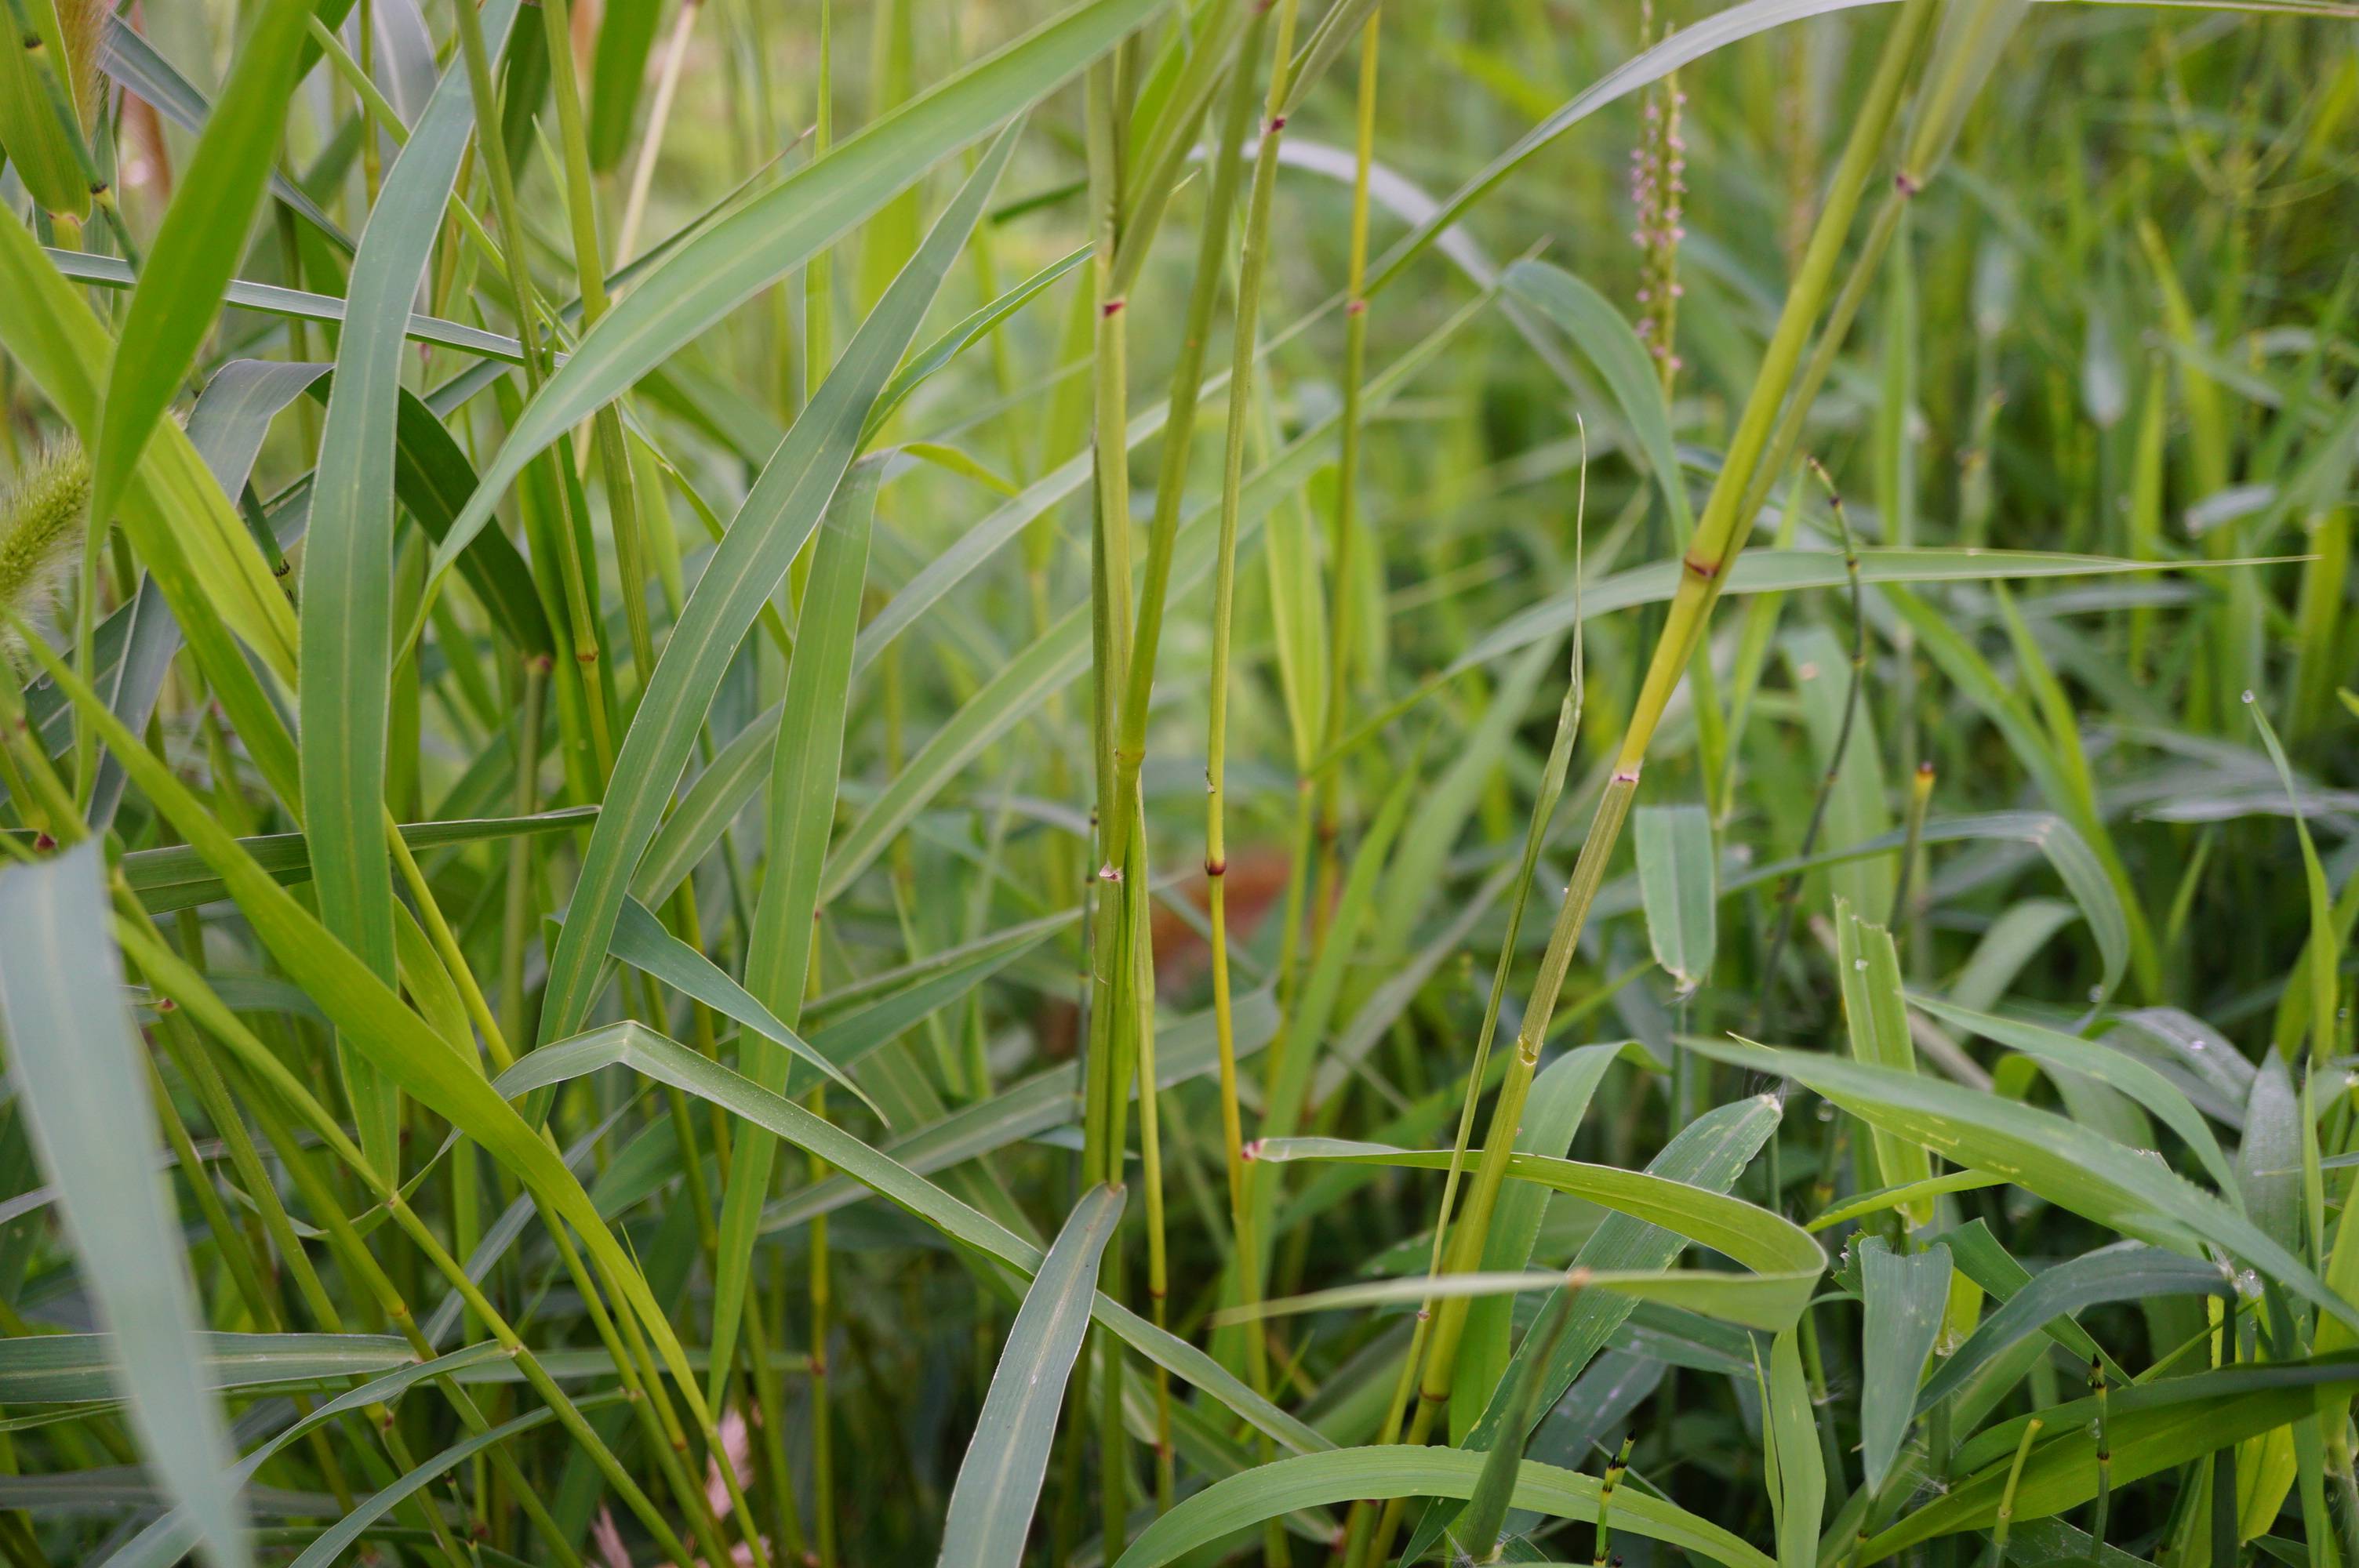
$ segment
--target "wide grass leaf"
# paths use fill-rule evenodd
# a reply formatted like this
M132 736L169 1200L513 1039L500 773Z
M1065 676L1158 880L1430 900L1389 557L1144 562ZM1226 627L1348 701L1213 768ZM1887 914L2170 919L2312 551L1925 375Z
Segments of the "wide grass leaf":
M1126 1192L1121 1187L1096 1186L1084 1193L1032 1281L1001 1353L949 1501L940 1562L946 1568L1014 1568L1020 1563L1047 1467L1066 1385L1085 1337L1098 1266L1121 1217Z
M1942 1328L1952 1273L1950 1254L1940 1248L1903 1255L1895 1254L1879 1238L1866 1238L1858 1246L1863 1303L1862 1366L1865 1373L1861 1400L1862 1451L1866 1489L1872 1494L1882 1489L1914 1414L1918 1385Z
M342 1334L212 1333L201 1336L200 1376L206 1387L217 1390L319 1382L354 1376L373 1376L418 1359L406 1341L391 1336ZM31 1335L0 1341L0 1399L10 1404L103 1400L115 1397L118 1357L115 1339L108 1334Z
M251 1561L244 1513L228 1476L233 1455L221 1410L204 1375L205 1346L175 1213L155 1178L147 1065L119 998L124 978L110 934L99 846L87 841L49 860L0 871L0 1032L5 1038L9 1073L36 1151L58 1192L82 1279L112 1344L114 1378L146 1461L215 1563L237 1568Z

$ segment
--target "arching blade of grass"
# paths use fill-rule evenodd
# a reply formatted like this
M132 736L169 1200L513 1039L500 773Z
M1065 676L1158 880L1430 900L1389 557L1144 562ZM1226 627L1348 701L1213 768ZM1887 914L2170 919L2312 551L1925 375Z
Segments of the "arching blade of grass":
M657 827L723 675L745 635L844 481L870 407L902 356L1012 153L1020 127L1011 124L976 168L854 338L762 472L695 588L658 661L621 747L598 827L586 851L562 936L551 956L539 1034L544 1042L575 1031L588 1015L625 891ZM603 320L610 325L653 289L648 284ZM445 548L460 538L464 520L444 541ZM873 503L873 491L863 486L857 503Z
M2149 1247L2111 1247L2062 1262L2038 1274L1987 1317L1925 1384L1914 1401L1919 1415L1964 1386L1977 1372L2016 1344L2045 1331L2049 1324L2099 1304L2180 1294L2224 1295L2231 1284L2212 1263Z
M1873 1369L1861 1391L1862 1453L1865 1488L1871 1495L1881 1492L1915 1412L1917 1389L1941 1329L1951 1290L1951 1254L1940 1248L1897 1256L1880 1238L1867 1237L1858 1244L1863 1303L1862 1368Z
M1576 1196L1722 1252L1759 1278L1760 1287L1732 1291L1724 1300L1729 1308L1745 1313L1743 1321L1775 1329L1789 1324L1826 1266L1824 1253L1806 1231L1771 1211L1699 1185L1643 1173L1536 1154L1516 1153L1507 1161L1507 1176ZM1404 1151L1340 1140L1311 1138L1264 1141L1252 1151L1257 1161L1332 1161L1416 1169L1448 1170L1451 1159L1449 1151ZM1631 1293L1644 1293L1651 1271L1582 1270L1589 1287L1617 1292L1627 1280ZM1383 1281L1374 1298L1353 1293L1372 1287L1351 1286L1321 1296L1337 1305L1394 1298L1396 1286L1414 1293L1415 1281ZM1690 1281L1665 1287L1664 1300L1675 1294L1689 1304L1717 1297ZM1439 1292L1461 1276L1444 1276L1432 1283ZM1536 1276L1541 1283L1558 1282L1557 1275ZM1733 1286L1740 1276L1723 1276Z
M541 1047L520 1060L496 1085L497 1093L510 1098L618 1064L721 1107L824 1161L952 1239L1029 1275L1038 1272L1043 1251L993 1219L814 1113L638 1023L626 1022ZM1096 1319L1138 1353L1206 1392L1238 1415L1299 1452L1332 1447L1313 1430L1255 1393L1212 1358L1100 1293L1092 1310Z
M612 955L740 1024L798 1058L875 1111L875 1103L830 1057L808 1043L704 956L666 929L658 919L636 900L626 899L617 918Z
M209 116L117 328L121 342L110 366L97 437L92 447L92 509L94 515L110 516L133 465L192 363L218 312L271 171L313 0L270 0L250 15L245 37L223 87L223 108Z
M2118 895L2087 841L2061 816L2044 812L2013 811L1938 819L1923 824L1918 835L1921 845L1992 839L2024 843L2038 849L2078 904L2097 945L2104 968L2099 997L2110 996L2126 971L2131 951L2127 920ZM1907 829L1897 829L1836 851L1761 866L1728 879L1720 889L1722 896L1772 882L1811 867L1890 852L1907 846Z
M2152 573L2181 565L2045 551L1884 546L1858 550L1863 585L1968 582ZM1509 618L1459 655L1436 679L1442 680L1497 659L1540 637L1560 633L1582 619L1669 599L1677 587L1678 561L1667 559L1634 568L1583 587L1578 617L1571 586ZM1750 548L1735 557L1723 592L1742 594L1842 587L1848 581L1843 554L1835 550ZM2264 559L2183 563L2184 569L2246 568L2266 564Z
M123 857L119 867L127 882L152 914L164 914L230 897L229 886L203 854L188 845L132 851ZM400 825L402 838L414 850L500 839L519 835L541 835L582 827L595 819L596 807L568 807L519 818L483 818ZM287 833L235 840L256 865L284 883L307 880L310 863L308 847L303 834Z
M298 320L340 325L345 319L347 301L334 296L234 277L225 285L222 302L236 308ZM520 363L523 351L516 339L443 318L412 311L402 330L414 341L456 350L508 364ZM127 264L113 256L49 247L42 253L70 280L114 289L132 289L136 278Z
M574 356L527 407L484 477L484 487L435 557L430 576L440 576L533 456L761 288L821 252L916 181L927 169L1041 99L1151 16L1165 0L1090 0L905 103L684 244L585 335Z
M1675 541L1682 546L1693 530L1693 518L1665 403L1661 373L1618 308L1581 278L1546 263L1527 261L1512 264L1504 275L1506 290L1563 330L1599 370L1651 470L1673 523Z
M116 1386L128 1406L144 1456L214 1562L234 1568L250 1562L245 1517L228 1477L233 1456L222 1412L203 1377L204 1346L176 1219L153 1175L148 1073L119 998L123 974L109 931L99 846L89 841L49 860L0 870L0 1022L20 1111L60 1197L82 1280L112 1343Z
M106 712L95 695L46 649L34 651L125 767L134 784L222 878L257 935L285 971L389 1078L501 1162L538 1201L578 1230L586 1249L625 1298L664 1365L694 1393L687 1357L667 1316L628 1253L609 1229L573 1173L484 1079L479 1062L436 1032L271 878L158 759Z
M1158 1568L1200 1547L1297 1509L1356 1500L1403 1498L1468 1498L1475 1488L1485 1455L1457 1449L1392 1444L1288 1457L1221 1481L1186 1499L1144 1530L1114 1568ZM1773 1568L1771 1559L1730 1532L1668 1502L1632 1488L1620 1488L1612 1501L1612 1525L1730 1568ZM1598 1479L1527 1461L1520 1466L1512 1498L1513 1507L1561 1519L1593 1520L1597 1517Z
M2359 1307L2327 1287L2317 1276L2223 1200L2190 1184L2157 1162L2061 1116L1925 1076L1813 1054L1686 1035L1684 1043L1719 1061L1785 1076L1805 1085L1872 1126L1940 1150L1951 1162L2000 1174L2040 1196L2124 1233L2186 1249L2208 1239L2271 1276L2348 1326L2359 1327Z
M1003 1348L948 1504L940 1563L975 1568L1013 1568L1020 1563L1046 1470L1066 1385L1084 1339L1100 1259L1119 1220L1126 1195L1125 1188L1099 1186L1085 1192L1037 1272Z
M391 872L384 844L395 624L395 457L405 328L475 121L466 70L454 59L394 164L361 237L311 491L301 600L300 756L307 832L321 922L383 979L394 976L396 920ZM362 1053L340 1051L364 1152L384 1170L396 1170L399 1100ZM494 0L482 18L486 49L497 59L516 16L515 0Z
M1909 1004L1936 1018L2053 1065L2096 1078L2137 1102L2186 1142L2224 1198L2240 1209L2245 1206L2242 1188L2210 1127L2184 1093L2161 1073L2132 1054L2036 1024L1974 1012L1931 998L1911 997Z

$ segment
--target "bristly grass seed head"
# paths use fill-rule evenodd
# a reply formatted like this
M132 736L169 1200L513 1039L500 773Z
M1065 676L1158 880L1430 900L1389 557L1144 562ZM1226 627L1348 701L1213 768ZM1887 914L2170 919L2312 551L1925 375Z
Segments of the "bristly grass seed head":
M0 603L14 618L32 622L46 613L71 569L82 539L90 491L90 466L81 444L68 439L52 444L27 465L0 496ZM13 658L22 652L16 632L0 622L0 653Z

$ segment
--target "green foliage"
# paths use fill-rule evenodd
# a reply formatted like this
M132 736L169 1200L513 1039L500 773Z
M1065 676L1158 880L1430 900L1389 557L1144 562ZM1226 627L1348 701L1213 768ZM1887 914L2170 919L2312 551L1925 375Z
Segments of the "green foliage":
M2359 909L2359 643L2351 535L2359 464L2359 46L2347 0L2033 6L2021 0L0 0L0 1564L981 1564L1704 1563L1744 1568L2359 1565L2359 1110L2351 1001Z

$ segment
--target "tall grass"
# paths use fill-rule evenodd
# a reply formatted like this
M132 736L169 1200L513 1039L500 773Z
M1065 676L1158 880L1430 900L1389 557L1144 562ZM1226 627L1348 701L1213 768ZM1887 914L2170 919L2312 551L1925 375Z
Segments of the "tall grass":
M2359 647L2349 535L2359 452L2359 13L2333 1L1743 0L1726 8L1247 0L766 5L756 0L213 0L177 6L15 0L0 83L0 1556L8 1563L960 1563L1707 1562L1734 1568L2359 1562L2359 1242L2351 939L2359 919Z

